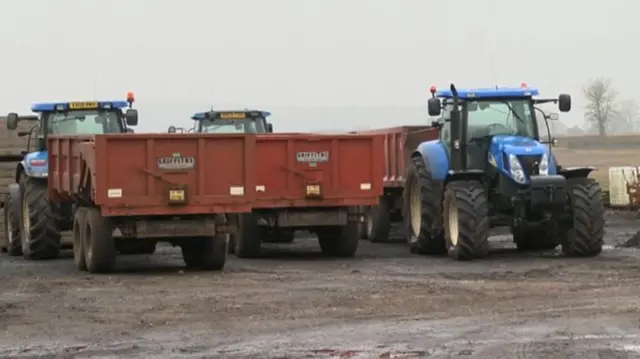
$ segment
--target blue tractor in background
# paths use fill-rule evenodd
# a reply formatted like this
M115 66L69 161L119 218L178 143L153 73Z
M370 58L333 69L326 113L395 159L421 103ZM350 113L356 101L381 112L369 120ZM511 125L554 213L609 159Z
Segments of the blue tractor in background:
M7 251L10 256L17 256L21 255L30 260L54 258L58 256L61 248L61 232L72 230L74 209L71 203L59 206L50 202L47 185L48 169L47 137L51 135L85 135L111 133L129 133L134 131L128 126L135 126L138 122L137 110L132 109L133 93L128 93L126 101L95 101L42 103L34 104L31 109L37 116L19 116L15 113L8 114L6 125L9 130L16 130L19 121L31 120L34 124L29 131L19 133L18 136L29 136L27 148L17 166L15 175L16 183L10 186L3 202L4 212L4 229L7 240Z
M552 152L552 144L541 141L536 104L555 103L563 113L571 110L571 96L564 94L552 99L538 99L539 90L523 85L519 88L458 89L452 84L449 89L437 91L432 86L428 107L429 115L441 117L432 123L440 129L440 139L421 143L412 155L412 161L407 174L403 197L407 240L412 252L424 254L448 253L453 259L464 260L486 257L489 251L488 236L491 227L510 227L518 250L551 250L560 245L565 255L582 257L598 255L602 250L604 230L604 209L599 184L588 176L594 168L564 168L559 165ZM544 116L545 131L551 137L547 120L558 116Z
M195 121L192 128L186 129L182 127L170 126L167 133L216 133L221 134L244 133L273 133L273 125L266 120L272 114L266 111L245 109L233 111L231 110L220 111L212 109L209 111L196 113L190 118Z

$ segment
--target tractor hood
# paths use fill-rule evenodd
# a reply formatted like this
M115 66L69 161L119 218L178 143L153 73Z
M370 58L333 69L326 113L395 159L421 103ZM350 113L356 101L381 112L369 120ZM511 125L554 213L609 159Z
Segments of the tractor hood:
M492 138L492 147L497 147L498 151L508 154L519 155L541 155L547 153L547 146L533 139L521 136L507 135L497 135Z

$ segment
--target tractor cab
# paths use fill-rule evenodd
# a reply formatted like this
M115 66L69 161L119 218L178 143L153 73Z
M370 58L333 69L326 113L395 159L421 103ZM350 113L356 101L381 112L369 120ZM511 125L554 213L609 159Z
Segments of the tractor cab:
M196 113L190 118L196 122L192 132L205 133L230 134L237 133L269 133L273 132L272 124L267 121L267 117L271 115L269 112L257 110L223 111L218 111L213 110L206 112Z
M23 158L17 169L16 178L22 173L36 177L47 177L47 136L52 135L100 134L115 133L130 133L134 131L129 126L136 126L138 122L138 113L132 106L134 99L133 93L127 93L127 101L96 101L37 103L32 106L31 110L38 115L26 116L20 116L15 113L8 114L6 124L8 130L16 130L19 121L30 121L34 123L29 131L19 132L17 136L29 136L27 148L23 153Z

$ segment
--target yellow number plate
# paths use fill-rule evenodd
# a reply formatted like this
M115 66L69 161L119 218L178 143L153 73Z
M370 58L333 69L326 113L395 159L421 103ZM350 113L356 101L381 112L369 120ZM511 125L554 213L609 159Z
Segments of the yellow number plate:
M184 190L170 190L169 193L169 200L172 201L184 201L185 199L185 195Z
M242 119L246 118L246 114L241 112L231 112L227 113L220 113L220 118L223 119Z
M320 185L307 185L306 188L306 194L309 195L320 195L321 190L320 189Z
M69 109L75 110L80 109L93 109L98 108L98 102L94 101L91 101L87 102L70 102L69 105Z

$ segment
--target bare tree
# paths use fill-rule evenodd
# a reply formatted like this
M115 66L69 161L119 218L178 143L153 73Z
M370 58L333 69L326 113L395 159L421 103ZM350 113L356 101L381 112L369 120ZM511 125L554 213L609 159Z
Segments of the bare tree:
M601 77L592 80L582 89L587 102L585 116L585 120L590 123L593 127L596 127L600 136L606 135L608 127L617 114L615 106L618 93L609 79Z
M640 130L640 108L637 102L633 99L626 99L619 102L616 109L617 115L615 119L616 127L618 127L620 132L635 132Z

